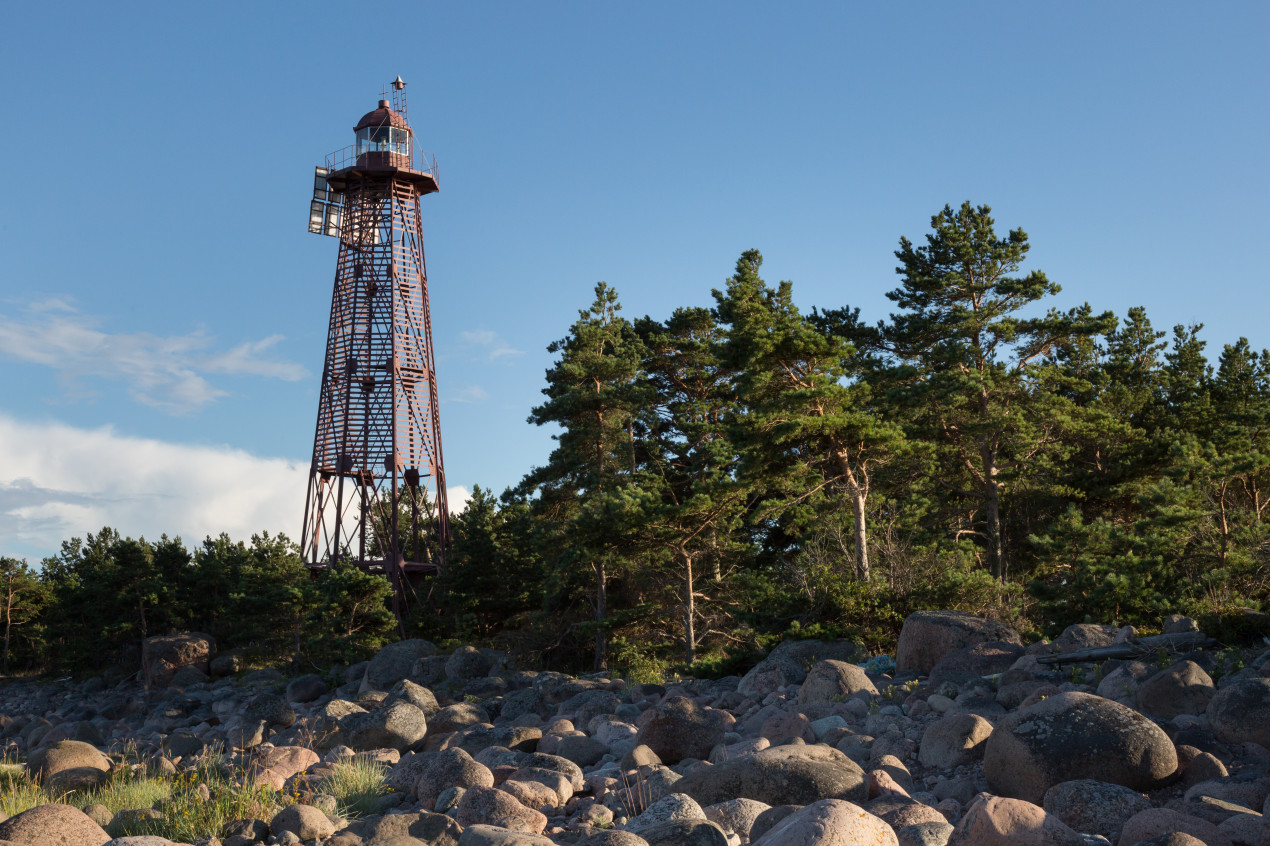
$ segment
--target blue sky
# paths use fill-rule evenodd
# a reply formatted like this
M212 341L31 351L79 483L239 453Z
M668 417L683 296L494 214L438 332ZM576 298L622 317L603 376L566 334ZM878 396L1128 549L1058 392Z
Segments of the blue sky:
M7 164L0 210L0 553L39 559L69 537L110 525L129 535L180 534L189 544L223 530L240 539L262 529L298 535L337 244L304 228L313 165L352 140L352 126L396 74L405 78L416 138L438 156L441 192L425 199L425 226L447 475L452 487L504 489L550 452L550 433L525 423L551 360L544 347L564 334L601 279L618 288L628 316L666 317L677 305L706 305L745 248L762 249L768 280L791 279L800 306L859 306L870 320L887 316L899 236L919 239L944 203L990 203L1001 230L1021 225L1032 237L1031 263L1064 287L1054 306L1124 310L1142 304L1158 328L1203 321L1211 353L1241 336L1269 347L1265 227L1270 219L1270 6L1263 3L639 3L406 3L391 7L322 3L47 3L7 7L0 63L0 155Z

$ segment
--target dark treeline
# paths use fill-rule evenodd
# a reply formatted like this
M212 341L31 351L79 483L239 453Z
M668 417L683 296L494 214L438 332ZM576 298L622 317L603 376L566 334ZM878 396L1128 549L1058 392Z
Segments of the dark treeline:
M550 349L557 357L530 422L559 427L551 457L499 498L479 488L455 523L451 567L422 590L408 632L434 639L494 643L538 664L718 672L778 636L851 636L885 649L911 610L947 606L999 617L1028 632L1051 633L1084 620L1158 627L1163 614L1186 612L1218 630L1270 601L1270 540L1264 523L1270 498L1270 354L1239 338L1210 365L1198 325L1158 332L1140 307L1121 317L1084 306L1060 312L1048 303L1060 290L1039 271L1021 269L1030 246L1022 229L998 235L988 209L967 204L937 213L922 245L900 238L893 314L873 324L849 306L801 313L789 282L765 283L758 251L746 251L709 308L679 308L664 320L622 318L617 292L599 283L594 302ZM285 538L256 537L250 546L210 539L190 554L178 541L133 541L109 531L69 543L36 574L7 559L6 645L23 664L68 669L99 665L148 634L194 627L235 645L321 667L361 657L395 634L384 581L340 567L310 582Z

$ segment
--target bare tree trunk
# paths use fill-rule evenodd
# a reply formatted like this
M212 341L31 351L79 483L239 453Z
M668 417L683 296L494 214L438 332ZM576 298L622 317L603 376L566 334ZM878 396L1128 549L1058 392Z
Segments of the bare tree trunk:
M1228 514L1226 503L1226 490L1227 486L1224 482L1220 487L1218 497L1218 502L1221 534L1220 539L1220 565L1224 568L1227 564L1228 551L1229 547L1230 530Z
M867 546L866 507L866 494L857 487L851 491L853 511L855 524L854 528L856 559L856 578L863 582L869 582L871 578L871 572Z
M865 508L870 486L867 462L863 462L858 472L852 468L846 451L840 447L835 447L835 454L841 475L845 478L853 509L856 559L856 577L862 581L869 581L871 575L867 549L867 526L865 516Z
M681 546L679 552L684 566L685 582L685 599L683 607L684 623L685 651L686 661L690 666L695 660L695 628L694 624L695 608L693 561L692 556Z
M594 670L598 672L607 669L607 635L604 626L607 613L607 595L606 570L603 561L597 561L592 563L596 574L596 608L595 655Z

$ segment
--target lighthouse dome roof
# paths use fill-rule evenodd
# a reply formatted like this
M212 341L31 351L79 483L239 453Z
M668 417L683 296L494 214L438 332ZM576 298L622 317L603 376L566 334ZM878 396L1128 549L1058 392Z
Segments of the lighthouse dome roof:
M365 114L354 128L354 132L369 127L391 126L408 130L410 129L404 117L400 114L391 109L387 100L380 100L378 108Z

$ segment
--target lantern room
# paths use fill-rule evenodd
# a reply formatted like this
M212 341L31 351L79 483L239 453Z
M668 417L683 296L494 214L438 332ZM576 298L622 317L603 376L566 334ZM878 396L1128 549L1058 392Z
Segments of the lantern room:
M372 166L409 167L411 155L411 131L404 117L391 108L388 100L379 100L378 108L363 116L354 129L356 134L355 154L358 166Z

